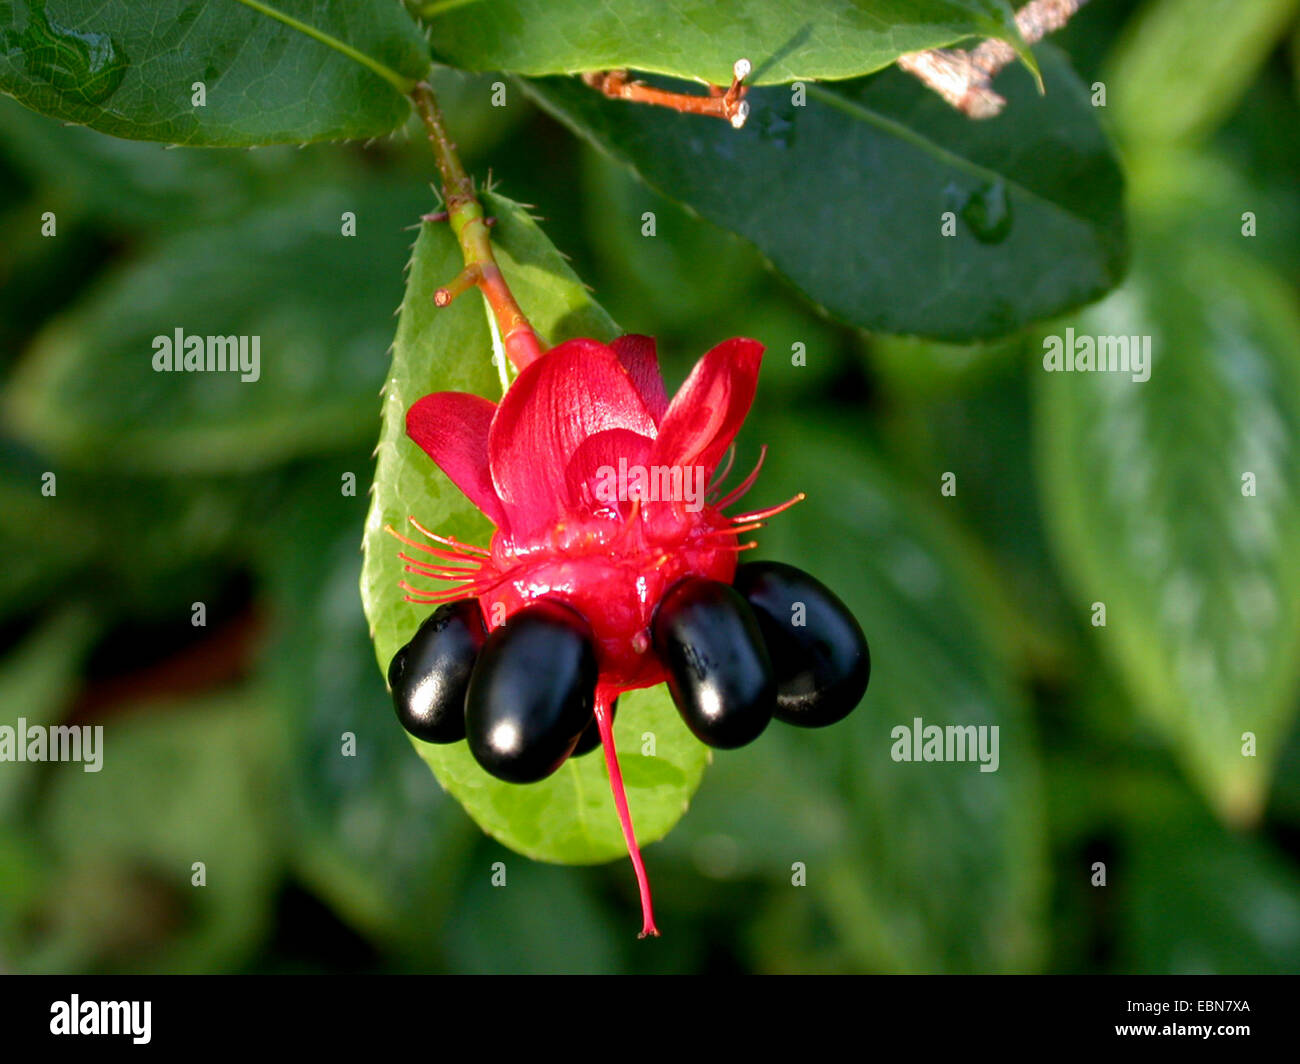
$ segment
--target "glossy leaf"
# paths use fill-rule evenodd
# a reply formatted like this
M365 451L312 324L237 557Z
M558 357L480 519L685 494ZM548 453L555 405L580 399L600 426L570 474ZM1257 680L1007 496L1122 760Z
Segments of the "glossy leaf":
M862 444L852 423L828 427L802 418L772 432L801 441L798 452L773 452L755 491L755 504L803 490L809 497L760 532L761 555L798 565L829 582L857 617L871 645L872 681L862 704L844 721L823 731L799 733L786 740L816 766L822 790L809 800L840 811L822 817L840 836L825 855L808 863L808 888L838 931L855 967L879 971L1026 970L1038 959L1037 919L1044 881L1039 762L1025 707L999 654L960 543L903 494L893 478ZM910 729L918 716L925 725L985 725L999 728L997 771L982 772L978 763L894 761L895 727ZM827 561L827 551L852 559L852 565Z
M337 188L254 213L220 233L188 232L124 269L36 338L6 396L16 433L27 442L75 463L113 466L115 470L187 472L257 469L297 456L363 442L375 392L381 384L387 325L400 294L399 272L411 225L428 203L419 187L399 186L354 195ZM247 337L248 370L157 371L154 364L160 336L174 349L177 328L187 337L204 337L205 356L218 350L205 338ZM343 213L355 214L356 236L342 236ZM257 338L259 362L252 364L253 337Z
M161 0L147 4L112 0L4 0L0 5L0 90L39 112L119 137L198 145L248 145L368 137L388 133L405 121L411 110L403 94L429 69L427 46L413 20L394 2L335 4L312 0ZM196 82L204 85L204 104L195 105Z
M1100 296L1119 280L1126 260L1120 170L1083 87L1057 51L1040 50L1046 93L1040 96L1024 70L1007 70L997 83L1009 102L1002 116L979 123L966 119L909 76L896 70L842 84L807 86L804 107L787 87L752 92L753 113L740 132L718 121L603 98L578 81L554 79L528 82L529 90L556 116L606 151L633 166L650 185L748 239L808 297L842 320L876 331L965 340L995 336Z
M448 309L435 309L432 293L462 268L458 246L444 225L425 224L415 245L384 402L372 508L366 524L362 593L382 670L431 609L403 601L401 545L383 531L386 524L409 534L411 515L433 530L470 543L487 544L492 527L404 433L405 412L415 400L434 390L463 390L499 399L501 387L482 300L475 292L458 298ZM615 859L625 853L602 758L594 756L568 761L554 777L524 787L498 782L477 766L464 743L444 746L415 743L441 783L490 835L528 857L567 863L592 863ZM662 687L622 697L615 732L633 819L642 842L661 838L679 820L707 762L707 750L689 734ZM581 335L609 341L618 331L521 207L499 196L487 196L485 208L498 219L493 234L502 268L522 308L548 344ZM642 733L655 732L657 753L651 758L641 755Z
M841 79L879 70L906 52L948 45L972 36L998 36L1018 41L1010 5L1000 0L813 0L796 5L769 0L684 0L670 4L649 4L636 0L604 0L599 5L573 0L496 0L473 4L411 3L412 9L426 16L435 55L456 66L477 70L498 70L534 76L621 68L729 84L733 63L743 56L753 63L752 83L767 84L804 79Z
M1300 321L1293 295L1266 270L1237 252L1170 235L1160 251L1148 249L1125 288L1071 324L1079 335L1150 337L1150 378L1141 384L1125 373L1038 373L1038 448L1042 496L1060 558L1073 583L1080 623L1087 624L1099 602L1106 606L1106 626L1088 629L1148 718L1155 722L1222 817L1247 822L1257 815L1295 707L1300 636L1300 418ZM1254 755L1244 753L1247 731L1254 736Z

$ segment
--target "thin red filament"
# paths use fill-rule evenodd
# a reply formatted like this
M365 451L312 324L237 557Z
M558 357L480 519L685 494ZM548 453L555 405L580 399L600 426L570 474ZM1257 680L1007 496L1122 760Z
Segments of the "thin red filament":
M432 547L409 538L399 533L390 525L386 525L384 530L394 538L412 548L440 557L458 561L474 562L479 565L485 556L470 553L468 549L461 549L449 550ZM463 548L462 544L457 546Z
M754 484L762 468L766 457L767 447L763 445L760 451L760 455L754 468L736 488L715 504L716 508L720 510L738 501Z
M485 556L490 556L490 551L480 547L463 543L452 537L443 537L432 532L423 526L413 515L407 518L413 526L423 534L432 540L454 548L459 551L476 553Z
M398 558L408 563L406 567L408 571L425 570L435 573L443 573L454 574L448 579L458 579L479 574L481 570L480 566L469 567L455 566L449 564L428 562L412 557L403 552L399 552Z
M626 844L638 883L643 919L643 927L638 937L659 936L654 920L649 882L635 836L615 747L611 719L612 698L606 689L598 688L596 694L595 715L604 752L612 792Z
M717 491L725 480L729 476L734 464L736 452L736 447L734 443L728 448L726 461L723 468L715 474L712 482L708 488L708 493L711 495Z
M748 522L757 521L762 522L769 518L787 510L806 499L806 494L801 492L790 499L776 506L767 509L734 516L729 519L735 522Z

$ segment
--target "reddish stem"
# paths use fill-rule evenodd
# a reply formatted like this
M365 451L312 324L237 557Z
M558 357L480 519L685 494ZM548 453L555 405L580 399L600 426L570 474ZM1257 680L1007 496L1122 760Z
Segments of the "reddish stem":
M655 926L649 882L635 836L616 751L612 729L611 712L612 698L608 690L598 687L596 694L595 715L605 756L611 788L627 847L637 879L643 916L643 927L638 937L659 936L659 932Z
M707 95L702 96L657 88L631 79L627 70L598 71L585 73L581 76L586 84L612 99L621 99L659 106L683 113L715 116L725 119L738 129L744 125L749 113L749 105L744 99L746 91L743 81L751 73L751 63L746 59L739 59L733 67L733 80L728 88L710 84Z
M471 179L464 169L448 136L432 89L422 81L410 94L426 128L441 175L447 219L461 246L465 270L435 294L435 302L439 307L448 305L456 295L472 287L479 287L496 318L505 353L520 371L541 356L543 348L535 332L515 300L495 260L488 234L490 220L485 218Z

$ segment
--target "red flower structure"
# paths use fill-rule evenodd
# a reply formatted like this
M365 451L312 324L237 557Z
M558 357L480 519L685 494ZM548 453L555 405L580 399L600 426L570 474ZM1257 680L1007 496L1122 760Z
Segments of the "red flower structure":
M748 413L755 391L763 347L753 340L731 339L708 351L670 404L660 374L652 339L625 335L609 346L579 338L556 347L523 370L499 405L467 393L433 393L414 403L407 416L407 433L497 527L489 554L471 575L455 571L461 586L433 597L407 587L410 596L429 603L475 594L492 627L538 596L560 597L590 621L596 638L601 685L613 694L662 682L664 671L648 650L650 617L667 588L692 574L729 583L736 565L737 535L765 514L725 518L720 511L751 485L752 478L725 499L698 507L682 497L694 482L709 481ZM619 470L646 472L624 477L626 491L611 491ZM681 486L679 492L655 490L664 485Z
M661 683L667 674L651 647L650 627L656 607L669 589L688 576L731 583L744 534L803 496L769 510L729 517L721 513L751 487L763 462L725 498L704 492L751 408L763 347L751 339L728 339L705 354L676 395L668 400L652 338L628 334L608 345L580 338L520 359L522 369L499 405L474 394L441 391L421 398L407 411L407 434L497 527L488 551L437 536L410 520L437 547L398 537L430 558L401 553L409 573L455 584L436 592L403 582L408 600L433 605L474 596L491 629L539 598L557 599L576 610L591 625L599 670L595 709L620 819L641 888L646 933L655 933L644 871L633 835L612 738L609 707L620 692Z
M432 89L422 82L411 92L438 161L446 211L426 219L448 221L466 265L433 295L438 307L477 287L493 314L500 348L519 371L499 405L472 394L441 392L423 397L407 411L406 432L497 528L487 549L437 535L409 517L427 543L390 532L416 553L400 552L408 572L449 586L422 589L402 579L408 601L437 606L390 661L386 674L399 722L417 740L439 743L465 742L481 768L507 783L534 783L594 747L593 719L641 897L644 937L655 930L648 882L633 830L611 729L616 695L666 680L677 710L692 733L707 745L729 750L755 740L773 718L800 727L824 727L845 718L864 696L871 671L866 637L849 609L813 575L778 562L737 563L742 535L804 497L767 510L735 516L722 513L754 484L763 459L733 492L717 499L731 464L708 486L752 406L763 348L751 339L729 339L706 353L670 402L650 337L628 335L608 344L577 338L546 352L495 261L483 209L447 135ZM743 120L746 61L739 62L730 91L713 93L726 117Z

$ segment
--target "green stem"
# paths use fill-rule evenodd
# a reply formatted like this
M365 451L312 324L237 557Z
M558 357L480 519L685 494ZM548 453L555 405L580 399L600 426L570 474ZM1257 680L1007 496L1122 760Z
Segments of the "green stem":
M481 290L494 315L505 352L519 371L542 355L542 348L534 330L515 300L495 260L483 209L477 198L472 180L466 172L446 131L442 115L431 87L424 81L414 87L410 95L427 131L441 176L448 221L461 247L465 270L458 279L439 291L435 297L439 305L446 305L461 289L473 285Z

